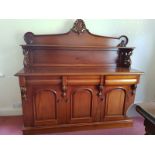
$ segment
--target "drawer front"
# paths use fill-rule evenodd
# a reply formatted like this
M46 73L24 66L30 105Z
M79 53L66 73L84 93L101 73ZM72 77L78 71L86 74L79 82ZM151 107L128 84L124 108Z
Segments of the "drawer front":
M34 85L38 85L40 84L44 85L42 84L49 85L47 84L55 85L59 85L60 83L60 86L63 82L63 78L65 78L67 86L68 85L98 85L100 83L101 77L102 76L52 76L46 77L39 76L35 77L31 77L27 78L27 84L32 85L30 84Z
M99 76L68 76L67 79L67 84L70 85L98 85L100 83L101 77Z
M105 79L105 85L126 85L137 84L139 81L139 76L134 75L132 76L106 76Z
M27 80L27 84L30 85L60 85L62 82L62 77L60 76L49 76L45 77L41 76L38 76L34 77L28 77Z
M54 76L43 78L45 77L36 77L32 78L32 77L27 79L27 84L30 85L37 85L41 84L50 85L48 84L54 85L58 85L63 83L63 77L65 77L66 81L66 83L68 86L71 85L98 85L102 83L104 85L130 85L139 83L139 76L137 75L124 75L120 76L116 75L112 76L113 75L109 75L105 76L59 76Z

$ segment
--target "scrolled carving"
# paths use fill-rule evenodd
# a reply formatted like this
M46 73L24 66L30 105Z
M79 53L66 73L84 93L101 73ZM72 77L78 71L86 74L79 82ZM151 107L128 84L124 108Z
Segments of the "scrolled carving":
M103 85L99 85L98 88L99 91L98 96L102 101L103 99L103 89L104 89Z
M34 40L34 34L32 32L28 32L24 35L24 39L27 44L33 44Z
M66 77L62 77L62 96L66 103L68 102L67 93L67 78Z
M27 91L26 87L21 87L21 97L23 102L25 102L27 99Z
M99 88L98 87L99 91L98 96L101 97L103 93L102 92L104 87L102 86L104 85L100 85L98 86Z
M129 41L127 36L123 35L118 38L122 41L121 42L118 46L119 47L126 47L127 43L128 45L128 41Z
M134 95L135 95L137 87L137 85L135 84L133 85L131 85L131 90L132 90L131 94Z
M100 83L98 87L98 92L99 90L98 95L98 96L102 102L104 99L103 88L104 90L103 81L103 77L101 75Z
M83 20L81 19L77 19L74 24L73 28L71 30L76 33L79 34L83 33L83 32L87 31L86 25L85 24Z
M62 96L65 102L68 103L69 99L67 97L67 87L68 86L64 85L62 87Z
M62 88L62 96L65 97L67 96L67 86L63 85Z
M29 68L30 66L30 61L29 54L29 50L25 49L23 51L24 57L23 64L25 69Z
M119 49L118 53L119 55L118 63L117 66L120 67L125 67L129 68L131 65L131 58L130 58L132 54L133 49Z
M95 111L95 115L93 116L97 117L98 112L100 112L101 104L103 104L105 101L105 96L103 92L104 88L103 83L103 77L101 77L101 79L100 83L97 87L98 91L97 96L98 96L97 101L98 103Z

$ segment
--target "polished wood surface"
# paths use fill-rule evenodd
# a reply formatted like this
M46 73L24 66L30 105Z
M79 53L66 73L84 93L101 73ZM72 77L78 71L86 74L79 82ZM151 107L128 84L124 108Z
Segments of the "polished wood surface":
M38 68L26 70L24 69L21 70L15 75L20 76L45 76L56 75L54 76L61 75L92 75L90 76L95 75L138 75L136 76L143 74L143 72L133 69L126 68L120 67L55 67L49 68L45 67L47 68Z
M54 125L50 126L46 126L32 127L33 126L28 127L24 127L23 130L23 134L27 135L42 134L58 133L75 131L92 130L102 129L115 128L132 127L133 125L133 121L130 119L125 119L127 120L111 121L98 122L92 123L80 123L68 124Z
M121 58L121 54L120 56L120 60L117 60L119 51L123 51L125 53L129 51L133 51L134 48L121 47L109 48L90 46L83 46L79 47L71 46L66 47L62 46L61 47L44 45L40 46L24 45L26 46L22 46L24 50L25 51L26 51L28 55L24 58L29 59L25 61L29 62L24 64L28 67L30 68L43 67L55 67L59 66L60 67L69 66L71 67L76 66L80 67L81 66L87 66L91 67L98 66L107 67L111 66L115 67L117 66L121 67L124 66L122 62L124 59ZM130 57L127 57L127 61L129 61ZM124 57L125 58L126 54L127 55L126 53Z
M63 34L49 35L36 35L30 32L26 33L24 37L27 45L22 45L24 57L24 68L15 75L19 77L23 110L24 124L23 134L34 134L54 132L93 129L101 128L131 126L133 122L125 115L129 107L134 101L136 89L142 72L132 69L131 68L131 56L134 49L133 47L126 47L128 40L127 36L113 37L106 37L93 34L88 31L83 20L77 20L74 24L73 28L67 33Z
M91 67L95 66L110 67L108 66L119 67L124 67L129 68L131 65L131 56L134 49L133 47L126 47L128 42L128 38L123 35L119 37L113 37L101 36L90 33L85 24L83 20L79 19L74 24L71 30L65 34L45 35L36 35L31 32L27 32L24 36L25 42L28 44L22 45L24 57L24 65L25 69L35 68L40 67L55 67L59 66L60 67L69 66L73 67L74 66L87 66Z
M24 35L24 39L27 44L30 45L58 45L59 47L64 46L72 46L72 45L80 47L83 46L98 46L111 47L122 46L126 46L128 42L128 38L127 37L123 35L119 37L111 37L101 36L93 34L87 29L85 24L83 20L79 19L77 20L76 20L73 26L69 32L63 34L45 35L36 35L31 32L29 32Z

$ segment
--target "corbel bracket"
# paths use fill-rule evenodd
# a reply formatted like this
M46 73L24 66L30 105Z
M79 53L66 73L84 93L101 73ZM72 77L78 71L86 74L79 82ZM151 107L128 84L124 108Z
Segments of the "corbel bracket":
M21 96L23 103L25 103L27 99L27 91L26 87L21 87Z
M62 96L65 100L65 102L68 102L67 93L67 77L63 76L62 79Z
M27 49L23 49L24 60L23 63L25 69L29 69L30 65L30 56L29 55L30 51Z
M100 83L98 87L98 92L99 90L98 95L98 96L102 102L104 99L103 89L104 89L103 83L104 81L103 76L101 76Z
M133 85L131 85L132 95L135 95L136 93L137 85L135 84Z

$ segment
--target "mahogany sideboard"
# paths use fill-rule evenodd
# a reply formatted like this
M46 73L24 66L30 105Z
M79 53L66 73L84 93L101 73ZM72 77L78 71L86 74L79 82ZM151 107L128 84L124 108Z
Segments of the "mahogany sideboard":
M100 36L90 33L82 19L77 19L70 31L64 34L44 35L36 35L31 32L25 33L24 38L26 44L22 45L24 57L24 68L16 74L19 78L21 93L24 123L23 134L39 134L61 132L80 130L89 130L102 128L125 127L132 126L132 120L126 116L127 111L130 105L134 103L136 88L142 72L131 69L131 56L134 49L133 47L126 47L128 40L127 36L113 37Z

